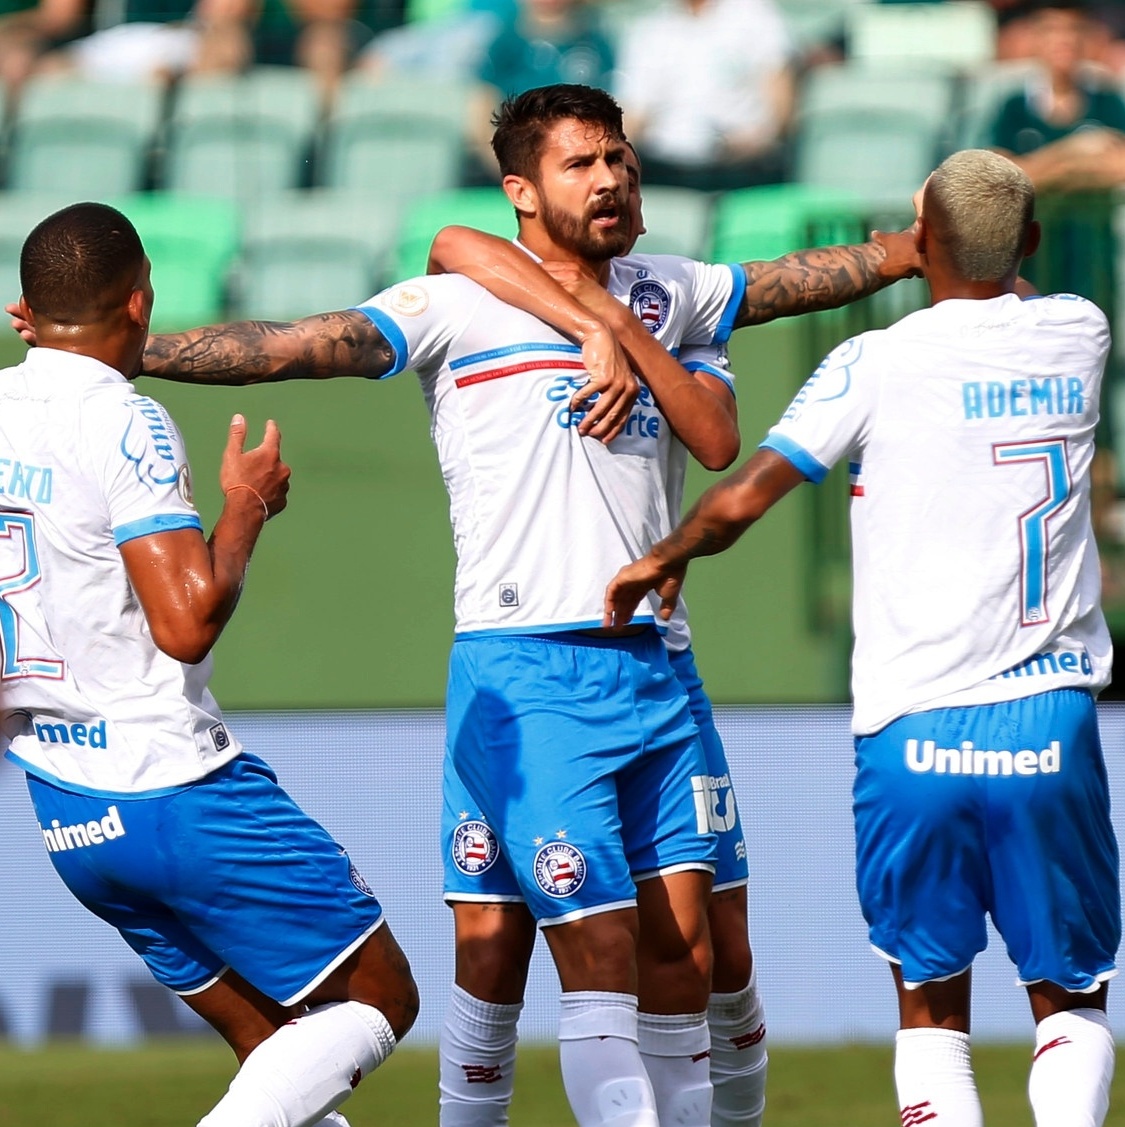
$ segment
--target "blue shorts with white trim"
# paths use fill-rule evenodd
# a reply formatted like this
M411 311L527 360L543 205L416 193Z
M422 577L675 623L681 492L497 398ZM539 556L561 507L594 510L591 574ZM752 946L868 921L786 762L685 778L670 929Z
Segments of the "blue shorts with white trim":
M162 984L181 994L198 993L229 967L268 996L285 1005L300 1000L382 923L382 908L342 848L286 794L265 762L245 753L194 784L150 796L77 794L29 775L27 782L51 861L72 893L89 909L116 928Z
M1115 958L1121 937L1118 849L1109 815L1108 788L1093 699L1082 690L1060 690L993 705L932 710L902 717L875 735L857 738L854 795L858 892L873 947L901 966L905 983L916 984L960 974L987 945L985 913L992 917L1024 984L1046 980L1073 992L1091 991L1115 973Z

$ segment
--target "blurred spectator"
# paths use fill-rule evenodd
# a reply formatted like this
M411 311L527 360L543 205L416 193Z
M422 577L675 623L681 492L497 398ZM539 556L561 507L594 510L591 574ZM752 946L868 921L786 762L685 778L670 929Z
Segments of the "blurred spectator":
M794 106L794 81L788 33L773 0L679 0L673 5L638 18L624 29L620 52L618 94L625 112L628 131L644 163L646 183L679 185L707 190L721 190L782 180L785 172L784 138Z
M1090 78L1088 67L1090 45L1096 27L1080 3L1063 0L1045 0L1031 18L1029 29L1034 53L1042 72L1028 82L1026 89L1012 96L1001 108L992 128L991 145L1007 154L1028 173L1038 189L1064 191L1105 188L1125 183L1125 103L1116 91Z
M1091 62L1116 74L1125 73L1125 4L1120 0L1089 0L1081 6L1090 18L1087 55ZM1042 5L1036 0L990 0L997 12L999 27L996 57L1003 59L1031 58L1037 56L1035 23L1037 11Z
M214 73L239 71L253 60L251 26L257 16L257 0L125 0L121 22L78 40L44 60L44 70L74 70L94 80L114 81L169 80L185 73Z
M521 0L517 9L509 14L486 49L477 76L481 85L475 94L470 117L471 141L483 179L496 180L497 172L490 144L493 129L490 117L503 99L541 86L562 83L576 83L604 88L611 87L615 52L599 24L596 7L581 0ZM469 179L479 178L470 172Z
M85 0L6 0L0 0L0 86L12 98L45 52L88 29L88 6Z

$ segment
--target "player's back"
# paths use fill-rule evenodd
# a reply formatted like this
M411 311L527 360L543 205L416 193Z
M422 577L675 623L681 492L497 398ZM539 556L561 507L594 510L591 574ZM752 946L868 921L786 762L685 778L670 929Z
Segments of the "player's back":
M862 335L838 363L873 395L853 466L852 524L856 579L856 648L854 672L857 730L871 730L904 710L1009 699L1068 685L1103 686L1109 675L1110 644L1099 602L1099 565L1091 528L1089 474L1109 332L1104 315L1088 301L1063 295L1027 301L1009 295L988 301L945 300L882 332Z
M184 666L157 649L124 567L118 545L145 534L202 526L190 500L189 473L178 433L162 406L136 393L121 375L90 357L38 347L18 366L0 372L0 577L0 712L4 746L23 767L49 780L117 793L176 785L204 774L237 750L206 687L211 662Z

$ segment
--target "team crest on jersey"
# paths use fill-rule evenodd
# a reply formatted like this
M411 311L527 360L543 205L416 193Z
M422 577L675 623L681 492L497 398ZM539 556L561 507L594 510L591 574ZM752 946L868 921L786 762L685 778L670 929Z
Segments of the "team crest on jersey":
M177 492L186 505L194 506L193 497L193 491L190 468L185 462L180 468L177 477Z
M584 883L587 873L587 863L581 851L566 842L554 841L545 845L536 852L533 868L536 880L542 890L554 898L565 898L577 892Z
M416 316L422 314L428 307L429 302L427 292L419 285L400 285L393 290L390 296L389 303L392 310L404 316Z
M635 282L630 291L629 304L633 312L651 334L658 332L666 322L670 310L671 300L668 290L660 283L653 279Z
M497 839L491 827L479 819L460 823L454 831L451 853L454 863L458 870L468 876L475 876L487 871L495 862L499 854Z

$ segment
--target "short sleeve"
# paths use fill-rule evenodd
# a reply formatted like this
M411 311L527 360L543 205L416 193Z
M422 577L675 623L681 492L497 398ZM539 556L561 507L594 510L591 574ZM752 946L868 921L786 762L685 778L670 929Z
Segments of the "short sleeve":
M744 297L746 286L746 273L740 264L708 264L690 261L689 280L693 317L683 336L683 340L694 344L723 345L730 339Z
M682 367L689 372L703 372L723 382L734 396L734 377L731 367L726 344L709 346L685 346L679 352L678 359Z
M83 426L88 436L94 436L98 456L93 460L99 471L110 527L118 547L131 540L156 533L186 529L202 530L202 524L192 498L190 469L180 432L162 405L148 397L131 393L127 398L93 405L86 411Z
M833 465L846 455L861 449L867 436L877 393L877 377L869 361L865 361L865 352L870 350L866 334L846 341L828 355L796 396L785 413L760 445L781 454L811 481L820 482Z

